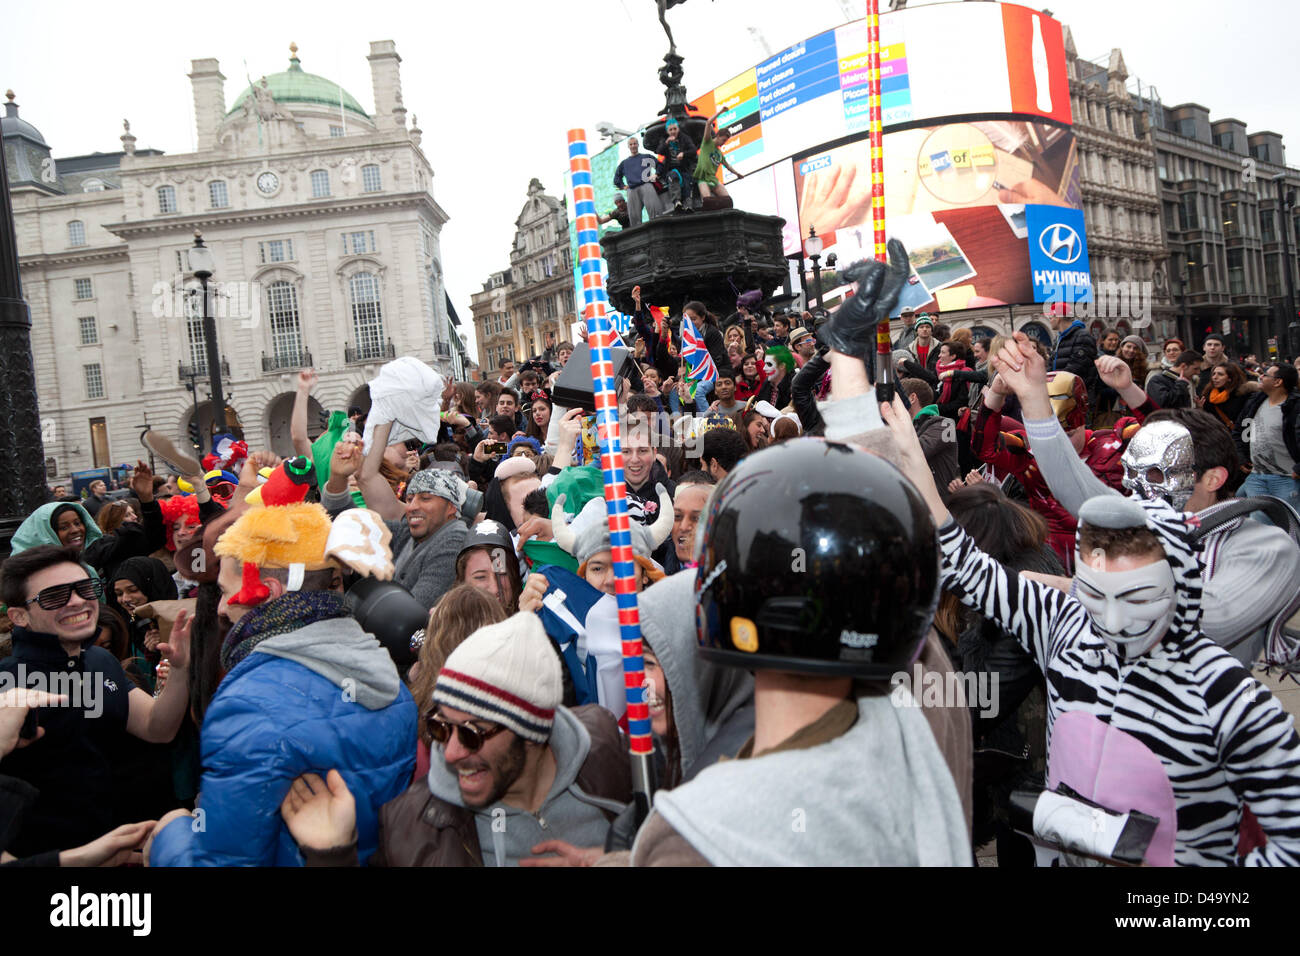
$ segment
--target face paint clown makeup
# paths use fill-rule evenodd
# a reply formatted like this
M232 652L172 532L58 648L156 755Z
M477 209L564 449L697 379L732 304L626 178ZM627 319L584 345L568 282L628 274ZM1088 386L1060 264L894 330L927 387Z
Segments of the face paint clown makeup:
M1147 500L1162 499L1179 511L1183 511L1195 489L1196 479L1192 436L1183 425L1170 421L1160 421L1143 426L1132 438L1121 459L1124 470L1123 484L1131 492Z

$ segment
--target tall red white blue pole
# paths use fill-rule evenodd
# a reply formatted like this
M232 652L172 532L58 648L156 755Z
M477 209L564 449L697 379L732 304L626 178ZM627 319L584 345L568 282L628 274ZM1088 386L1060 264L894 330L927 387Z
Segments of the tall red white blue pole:
M583 315L588 331L597 431L600 448L623 658L633 785L639 821L648 813L653 792L651 723L643 689L644 671L636 585L638 571L632 549L618 410L617 386L612 351L615 332L608 311L608 297L603 283L598 221L584 129L571 129L568 133L571 187L577 234L579 270L582 281Z
M881 62L879 16L879 0L866 0L866 13L868 68L869 140L872 184L872 218L875 259L887 264L883 162L883 125L881 95ZM877 325L876 383L889 386L894 379L889 317L885 316ZM886 401L891 396L881 395Z

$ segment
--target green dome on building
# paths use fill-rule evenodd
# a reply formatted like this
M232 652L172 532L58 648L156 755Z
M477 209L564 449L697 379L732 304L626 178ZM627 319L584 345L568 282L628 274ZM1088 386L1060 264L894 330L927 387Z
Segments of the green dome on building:
M290 44L290 66L286 71L266 76L267 85L276 103L283 104L303 103L337 109L341 108L370 121L369 116L355 99L337 84L321 76L303 71L298 57L296 44ZM250 86L239 95L227 116L243 111L245 102L254 98L254 89ZM261 85L259 79L254 85Z

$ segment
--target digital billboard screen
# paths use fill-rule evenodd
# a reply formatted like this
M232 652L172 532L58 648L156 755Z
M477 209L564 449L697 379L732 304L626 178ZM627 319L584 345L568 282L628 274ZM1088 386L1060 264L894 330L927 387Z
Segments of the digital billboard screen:
M894 11L880 15L886 233L907 245L913 268L899 306L942 311L1046 301L1092 301L1062 26L1044 13L1012 4L955 2ZM737 208L783 217L785 254L797 257L811 227L823 241L823 267L833 252L840 266L873 255L869 145L867 141L866 22L855 21L792 45L692 101L700 116L713 116L733 134L722 150L742 178L721 172ZM613 208L612 172L623 154L615 144L592 159L598 209ZM823 304L833 305L848 289L836 287L833 271L822 269Z

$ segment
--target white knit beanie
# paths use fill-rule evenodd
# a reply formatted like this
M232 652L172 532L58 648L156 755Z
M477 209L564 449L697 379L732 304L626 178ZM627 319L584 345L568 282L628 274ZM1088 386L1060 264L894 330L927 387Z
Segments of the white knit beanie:
M522 738L542 743L548 740L553 726L555 709L562 701L562 681L559 659L536 614L521 611L503 622L479 628L454 650L439 673L433 695L434 702L504 726Z

